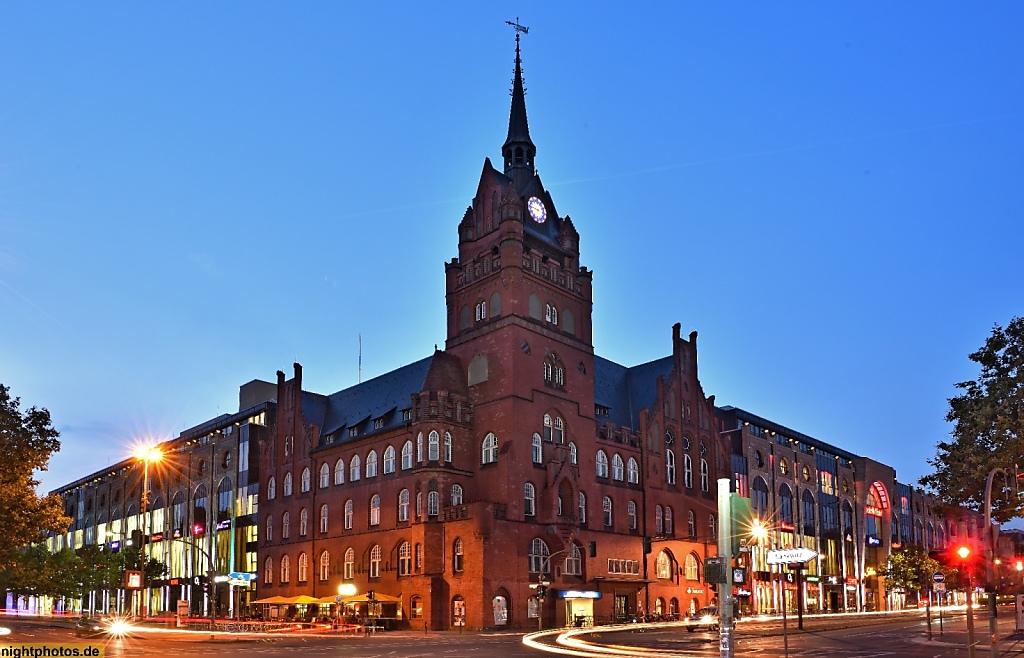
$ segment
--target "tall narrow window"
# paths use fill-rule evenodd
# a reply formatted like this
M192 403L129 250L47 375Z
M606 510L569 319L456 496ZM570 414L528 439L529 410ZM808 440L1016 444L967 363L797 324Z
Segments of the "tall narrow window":
M439 514L440 500L438 491L429 491L427 497L427 513L429 517L437 517Z
M612 458L612 479L618 481L622 481L624 477L624 464L621 456L617 453L615 453Z
M399 576L405 576L410 575L412 571L412 551L410 543L405 541L400 544L398 552L399 562Z
M632 500L627 503L627 512L629 519L629 524L630 530L636 530L638 526L637 516L637 512L636 503Z
M446 431L444 435L444 463L451 463L453 460L453 442L452 437L450 433Z
M579 494L578 508L579 514L579 521L581 525L585 525L587 521L587 512L586 497L582 490Z
M608 477L608 459L606 454L603 450L599 450L596 457L596 475L599 477Z
M398 522L405 522L409 520L410 494L408 489L402 489L398 498Z
M536 509L535 508L536 499L535 488L532 483L527 482L524 486L524 516L535 516Z
M672 485L676 484L676 459L674 451L670 449L666 449L666 480L668 484Z
M639 470L638 463L634 457L630 457L627 463L627 479L630 484L639 484Z
M325 504L320 507L320 532L325 535L328 531L328 505Z
M395 472L395 464L396 456L395 449L390 445L384 450L383 461L383 470L384 474L390 474Z
M453 484L451 490L451 505L454 506L463 504L463 490L460 484Z
M482 449L482 463L485 464L493 463L497 462L498 451L497 440L496 436L492 433L488 433L483 440Z
M576 444L573 442L569 442L569 455L570 463L574 465L578 464L578 456Z
M374 494L371 498L370 503L370 513L369 522L371 526L377 526L380 522L380 497L378 494Z
M689 509L687 517L687 533L690 538L696 537L696 526L695 515L693 511Z
M269 543L273 540L273 516L268 516L266 520L266 526L265 541Z
M553 433L553 424L551 416L548 414L543 415L543 436L544 440L548 441L552 441Z
M330 483L330 468L328 464L324 462L320 469L319 484L319 488L323 489L329 487Z
M290 512L286 511L282 515L282 522L281 535L282 539L289 539L290 533Z
M457 537L454 541L453 546L453 562L452 564L454 572L461 572L464 568L463 561L464 547L461 537Z
M368 478L377 476L378 462L378 457L375 450L371 450L366 459L366 477Z
M693 480L692 463L690 455L684 453L684 484L686 488L693 488Z
M350 580L354 578L354 566L355 556L354 549L350 547L345 551L343 565L343 579Z
M301 476L301 492L306 492L310 491L311 482L311 478L310 469L307 467L302 470Z
M666 506L664 510L664 530L666 535L670 536L674 536L674 527L673 512L672 507Z
M274 500L276 497L276 480L274 477L270 477L267 487L267 500Z
M702 491L707 492L709 491L709 477L708 464L706 460L702 458L700 461L701 489Z
M349 476L350 482L355 482L359 480L361 475L361 460L359 455L355 455L350 459Z
M655 509L656 525L656 534L660 535L664 534L663 509L660 505L656 505Z
M528 557L530 573L550 573L550 551L546 543L540 538L536 538L532 541Z
M403 446L402 451L402 469L407 470L413 468L413 445L411 440L407 440Z
M291 471L285 474L283 481L283 496L291 496L293 492L293 481Z
M534 432L532 439L532 460L534 464L539 464L543 463L543 445L541 436Z
M328 551L323 551L320 556L319 563L319 581L326 581L329 579L330 567L330 559Z
M439 446L440 442L439 435L436 431L431 431L429 435L428 444L428 461L439 461L440 457Z
M299 536L306 536L308 532L308 512L306 508L302 508L300 511L299 522Z
M344 529L349 530L353 529L354 507L354 502L350 499L345 502L344 509Z
M267 557L264 564L264 584L273 584L274 580L274 573L273 560L271 557Z
M370 553L369 574L369 578L379 578L380 574L382 551L381 547L378 545L374 545L371 549Z
M334 469L334 484L339 485L344 484L345 480L345 468L344 459L339 458L336 463Z
M288 555L284 555L281 557L280 574L280 583L285 584L290 582L290 559Z
M603 499L603 505L604 524L607 528L613 526L613 516L612 501L610 497L606 496Z
M417 435L416 446L416 463L423 463L423 433L419 432Z
M554 435L553 439L555 443L564 443L564 424L561 418L556 416L554 419ZM559 383L564 383L564 381L560 381Z

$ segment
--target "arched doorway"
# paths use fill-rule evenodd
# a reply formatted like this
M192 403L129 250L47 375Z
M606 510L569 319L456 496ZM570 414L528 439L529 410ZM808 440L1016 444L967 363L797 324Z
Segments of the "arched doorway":
M451 607L451 627L464 627L466 624L466 603L464 599L460 594L453 597Z
M492 599L492 603L493 623L495 627L507 627L510 623L510 612L511 608L510 601L507 591L502 588L497 591Z

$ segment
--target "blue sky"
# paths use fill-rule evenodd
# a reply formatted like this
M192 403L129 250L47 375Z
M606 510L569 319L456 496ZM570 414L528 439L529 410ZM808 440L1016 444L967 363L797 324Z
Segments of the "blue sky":
M445 337L443 263L456 254L456 225L471 200L485 156L498 161L507 123L514 44L510 18L531 27L523 43L528 110L541 178L581 234L582 263L594 270L594 341L599 354L629 366L669 354L672 323L699 332L701 379L720 404L731 404L896 467L901 481L915 481L949 429L943 419L954 384L977 374L965 356L1022 310L1020 251L1024 202L1023 8L1020 4L912 3L668 3L628 9L621 3L246 3L164 5L7 3L0 8L0 380L27 404L49 407L64 444L42 481L46 490L118 461L141 436L166 437L237 407L238 385L303 363L307 389L329 393L356 382L358 335L362 333L364 378L428 355Z

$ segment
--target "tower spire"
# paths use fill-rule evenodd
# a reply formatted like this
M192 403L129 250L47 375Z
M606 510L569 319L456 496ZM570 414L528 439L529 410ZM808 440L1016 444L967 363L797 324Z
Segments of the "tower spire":
M521 178L526 179L534 174L534 159L536 148L529 135L521 62L520 40L521 34L528 34L528 28L519 24L517 17L515 24L510 21L505 22L516 30L516 53L508 134L502 149L504 164L504 172L519 184Z

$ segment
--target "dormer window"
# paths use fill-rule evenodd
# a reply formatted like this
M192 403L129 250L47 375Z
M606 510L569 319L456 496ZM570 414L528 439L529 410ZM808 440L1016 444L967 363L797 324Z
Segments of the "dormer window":
M349 428L348 433L349 437L355 437L359 435L358 427L353 426Z
M380 418L374 419L374 429L382 429L384 426L384 418L382 417Z

